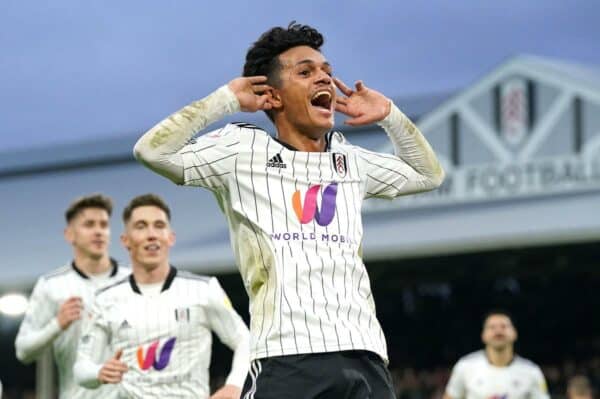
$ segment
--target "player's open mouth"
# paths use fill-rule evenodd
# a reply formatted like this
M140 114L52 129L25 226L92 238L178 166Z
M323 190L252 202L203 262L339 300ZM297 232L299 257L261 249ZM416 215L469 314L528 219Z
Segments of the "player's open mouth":
M151 244L146 246L143 248L149 251L158 251L160 248L160 246L156 244Z
M310 101L313 106L329 111L331 110L332 96L330 92L325 90L322 90L317 92L312 96Z

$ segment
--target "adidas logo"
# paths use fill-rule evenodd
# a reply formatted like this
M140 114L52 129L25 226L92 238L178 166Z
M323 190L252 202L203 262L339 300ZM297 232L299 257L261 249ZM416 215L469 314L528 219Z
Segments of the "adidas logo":
M119 330L126 329L130 328L131 327L127 320L125 319L121 324L119 328Z
M283 161L283 160L280 154L278 153L270 159L268 161L266 164L267 167L280 168L286 168L287 166Z

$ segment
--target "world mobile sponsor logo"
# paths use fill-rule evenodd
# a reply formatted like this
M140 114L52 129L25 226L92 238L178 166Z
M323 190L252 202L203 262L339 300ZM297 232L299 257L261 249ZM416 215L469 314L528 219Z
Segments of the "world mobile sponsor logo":
M321 185L315 185L310 187L307 191L304 198L304 205L302 204L300 191L296 191L292 197L292 204L296 215L301 224L305 224L310 223L313 219L321 226L326 226L330 224L335 214L337 189L337 183L332 183L323 190L321 205L320 211L317 205L317 195L320 191Z
M271 234L271 239L279 241L314 241L319 240L325 242L341 243L345 243L352 244L351 240L347 237L343 235L335 234L331 234L308 232L277 232Z
M159 340L152 343L146 350L144 355L144 349L140 346L137 351L137 358L138 364L141 370L147 370L151 367L158 371L163 370L169 363L173 349L175 344L176 338L172 337L164 343L159 355L157 358L157 353L160 342Z

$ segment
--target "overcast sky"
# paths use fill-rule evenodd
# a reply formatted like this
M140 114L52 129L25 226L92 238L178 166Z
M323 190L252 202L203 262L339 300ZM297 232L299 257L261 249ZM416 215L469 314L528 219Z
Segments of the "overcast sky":
M525 53L551 57L600 68L600 0L577 1L552 0L538 1L507 0L490 3L478 0L428 1L423 2L392 0L301 1L263 0L244 1L156 0L97 1L61 0L42 2L2 0L0 4L0 151L111 136L140 134L166 115L191 101L202 97L239 74L247 48L266 29L295 20L312 25L325 34L326 42L323 51L334 67L334 73L349 82L360 79L391 97L400 98L454 90L470 84L510 56Z

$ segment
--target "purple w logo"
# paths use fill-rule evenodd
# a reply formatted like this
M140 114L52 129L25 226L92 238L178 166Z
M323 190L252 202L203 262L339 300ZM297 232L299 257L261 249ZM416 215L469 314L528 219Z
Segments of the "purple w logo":
M158 348L159 342L158 340L154 342L147 348L145 356L143 348L140 346L137 351L137 359L140 369L146 370L153 366L155 370L163 370L168 364L170 360L171 354L175 344L176 338L174 337L167 340L160 352L160 356L157 358L156 354Z
M337 183L332 183L324 189L322 197L321 208L320 212L317 206L317 195L322 185L315 185L309 188L305 195L304 206L302 206L300 191L296 191L293 195L292 200L292 204L298 220L303 224L309 223L314 218L320 226L326 226L332 222L335 213L337 189Z

